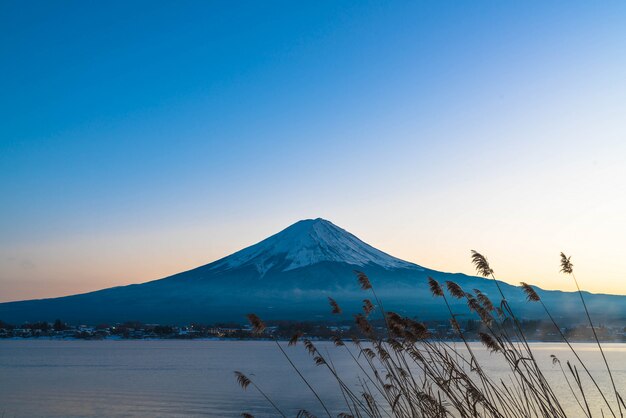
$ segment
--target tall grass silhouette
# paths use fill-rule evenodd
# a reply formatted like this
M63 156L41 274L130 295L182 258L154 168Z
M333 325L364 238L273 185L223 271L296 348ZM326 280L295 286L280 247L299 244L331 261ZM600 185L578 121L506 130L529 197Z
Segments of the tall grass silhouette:
M594 417L590 402L590 391L598 392L603 403L597 416L623 418L624 402L616 387L611 370L574 274L570 258L561 253L561 271L574 279L581 299L581 307L587 318L607 370L613 393L606 394L581 358L533 287L521 282L521 287L529 303L539 303L576 361L565 361L565 368L558 357L551 355L552 363L559 368L569 390L568 396L557 394L545 376L514 312L507 300L486 257L473 250L471 256L478 274L495 282L500 299L496 304L481 290L466 291L458 284L449 280L442 284L429 276L428 281L430 292L446 306L456 338L463 344L464 351L447 341L430 334L425 324L384 309L370 278L364 272L354 271L361 289L372 296L364 300L362 312L355 315L354 319L361 335L348 341L337 336L332 339L337 349L345 350L361 375L358 384L346 381L339 373L329 358L318 350L314 342L297 333L287 342L290 347L301 341L316 365L326 368L339 387L344 401L343 410L332 412L294 363L278 340L274 340L280 351L318 402L327 417L352 418L409 418L481 417L514 418L556 418L567 417L564 406L569 404L578 405L578 416ZM502 359L508 370L505 378L492 376L478 360L475 343L471 345L458 321L449 298L462 300L480 320L479 340L485 348ZM266 393L241 372L234 372L242 389L253 386L282 417L286 416ZM254 333L264 335L265 325L258 316L251 313L248 317ZM342 315L342 309L334 299L329 298L331 313ZM312 413L304 409L297 412L297 417L313 417ZM383 323L382 331L373 325L375 318ZM579 368L583 370L589 381L580 377ZM242 413L243 417L254 417L249 413Z

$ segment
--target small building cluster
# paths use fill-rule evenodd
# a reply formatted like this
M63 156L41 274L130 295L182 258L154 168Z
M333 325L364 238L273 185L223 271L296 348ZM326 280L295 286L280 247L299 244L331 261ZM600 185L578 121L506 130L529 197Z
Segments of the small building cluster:
M350 322L342 323L280 321L268 324L263 335L254 334L248 325L232 324L219 324L211 325L193 324L182 326L155 324L145 324L138 322L118 323L114 325L102 324L96 326L84 325L69 325L57 319L54 323L42 322L28 323L16 326L0 321L0 338L95 339L191 339L206 338L253 339L272 337L279 339L288 339L296 333L301 332L309 338L323 340L337 337L348 339L359 335L358 329ZM551 324L540 321L521 321L520 325L529 340L551 342L561 342L560 335ZM448 321L431 321L425 323L430 335L438 339L455 340L459 337ZM626 342L626 328L622 326L601 326L596 328L596 332L601 340L607 342ZM588 326L579 325L561 328L561 332L571 341L591 341L593 337L592 331ZM467 340L478 340L479 332L484 331L479 320L459 321L459 329ZM385 331L384 322L373 320L372 324L374 331L384 336Z
M144 324L136 322L119 323L114 325L102 324L96 326L84 325L69 325L58 320L53 323L41 322L23 324L19 326L14 326L0 321L0 338L40 338L63 339L104 339L108 338L127 339L182 339L205 338L245 338L251 334L248 327L235 325L223 326L209 326L199 325L175 326L156 324Z

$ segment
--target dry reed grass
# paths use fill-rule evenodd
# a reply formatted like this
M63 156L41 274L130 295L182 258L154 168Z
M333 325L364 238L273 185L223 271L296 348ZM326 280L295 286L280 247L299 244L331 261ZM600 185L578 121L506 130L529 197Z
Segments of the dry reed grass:
M424 324L393 312L386 312L376 294L370 278L364 272L354 271L361 289L370 292L376 304L365 298L362 312L353 317L363 337L354 337L351 344L336 336L332 340L336 348L346 350L362 375L359 386L348 385L334 367L330 359L319 351L313 342L296 333L289 341L288 346L296 345L300 340L316 365L326 368L338 385L345 402L345 410L334 412L338 418L407 418L443 418L450 417L473 418L565 418L564 403L574 400L579 407L581 416L592 418L593 414L589 402L589 392L577 369L582 368L603 400L600 410L601 417L609 416L623 418L624 401L616 389L612 374L585 303L583 295L573 274L573 263L561 252L561 271L574 279L587 317L607 369L615 399L610 400L566 337L534 288L526 283L520 283L529 303L540 303L557 331L576 359L576 363L566 362L566 369L555 355L551 356L553 364L559 367L569 388L572 399L559 398L545 377L514 313L507 301L486 258L475 250L471 252L472 261L479 275L493 278L502 299L498 307L480 290L474 288L473 293L465 292L459 284L449 281L445 283L446 292L455 299L464 300L481 321L483 331L479 333L480 342L493 354L501 356L509 368L508 380L496 379L484 370L460 327L442 286L435 279L428 277L428 283L432 295L442 299L448 310L452 326L459 340L463 342L466 350L462 352L446 341L432 337ZM327 406L285 351L279 341L274 340L278 348L317 400L328 418L333 416ZM279 415L285 416L270 398L251 380L240 372L235 372L237 381L244 390L251 385L266 399ZM266 327L259 317L249 313L248 318L254 333L262 334ZM369 318L376 313L384 320L384 332L377 332ZM329 298L332 314L339 315L343 312L335 299ZM299 410L297 417L308 418L313 416L309 411ZM243 413L243 417L251 418L250 413Z

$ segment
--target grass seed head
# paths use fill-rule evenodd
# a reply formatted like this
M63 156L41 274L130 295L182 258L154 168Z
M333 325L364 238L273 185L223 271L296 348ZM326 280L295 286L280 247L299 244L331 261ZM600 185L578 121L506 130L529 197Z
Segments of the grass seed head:
M432 294L436 297L440 297L443 296L443 292L441 287L439 283L434 279L432 277L428 277L429 286Z
M241 387L241 388L245 390L251 384L251 380L246 376L242 373L238 371L235 371L234 373L236 377L237 382Z
M266 325L263 322L256 314L252 313L251 313L247 315L247 318L252 327L252 329L253 333L257 334L261 334L266 329Z
M465 294L461 287L456 283L451 281L446 281L446 285L450 294L454 297L458 299L464 298Z
M531 286L524 282L519 283L521 284L523 290L526 295L529 302L536 302L540 301L540 297L539 296L536 292Z
M328 297L329 303L332 309L331 308L331 313L334 314L340 314L342 313L342 309L340 307L334 299L330 297Z
M370 316L369 315L375 308L371 301L369 299L365 299L364 301L363 299L363 310L366 316Z
M288 346L295 346L300 338L302 337L303 333L299 331L298 331L291 337L288 343Z
M571 262L571 257L572 256L568 257L562 252L560 253L561 263L561 272L567 274L572 274L573 272L573 265Z
M354 271L357 276L357 278L362 290L367 290L372 288L372 286L370 280L366 274L360 271L359 271L354 270L356 271Z
M478 300L486 310L490 312L494 310L495 308L493 304L489 298L483 293L479 290L478 289L474 289L474 293L475 293Z
M496 340L490 335L482 332L480 332L479 335L481 342L492 352L496 352L500 350L500 347Z
M484 277L488 277L494 273L493 269L491 269L486 257L474 250L471 250L472 257L472 263L474 264L478 274Z

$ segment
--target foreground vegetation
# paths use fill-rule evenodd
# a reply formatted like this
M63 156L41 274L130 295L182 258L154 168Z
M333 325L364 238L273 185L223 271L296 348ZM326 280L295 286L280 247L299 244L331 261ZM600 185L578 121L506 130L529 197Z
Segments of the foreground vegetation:
M623 418L626 405L615 384L614 378L575 276L570 258L561 253L561 271L572 278L579 290L581 314L587 319L591 333L606 367L605 372L611 385L609 390L601 387L533 287L525 283L521 284L529 303L540 303L556 334L569 348L575 360L562 362L557 356L551 356L553 364L559 368L569 388L569 397L558 396L546 378L529 343L529 339L520 319L516 316L502 291L486 258L473 250L472 261L481 276L493 278L499 293L499 301L493 301L478 289L467 291L452 281L440 283L429 277L430 292L448 308L451 327L465 348L461 351L441 337L433 334L424 323L385 310L369 278L363 272L355 272L362 289L371 295L363 301L363 311L353 317L360 334L348 342L338 334L333 337L336 348L347 351L362 375L358 385L345 380L334 366L331 359L317 349L315 343L296 331L288 343L291 347L301 341L317 366L326 368L338 385L345 403L342 411L331 411L288 355L280 341L275 339L277 347L320 405L321 410L329 417L336 416L340 418L367 417L379 418L386 417L475 417L522 418L531 417L554 418L566 417L565 406L573 402L578 406L579 416L591 417L599 411L598 416ZM507 379L497 379L485 371L485 365L480 363L450 303L450 298L464 300L480 322L478 337L485 347L504 361L509 369ZM286 416L279 406L249 376L237 371L234 375L243 389L251 387L258 391L280 416ZM256 314L248 314L253 333L270 337L265 324ZM603 405L590 405L590 391L598 393ZM329 298L332 313L340 315L342 310L335 300ZM300 410L297 417L313 417L309 411ZM374 325L376 318L383 323L381 331ZM251 418L252 414L243 412L242 417Z

